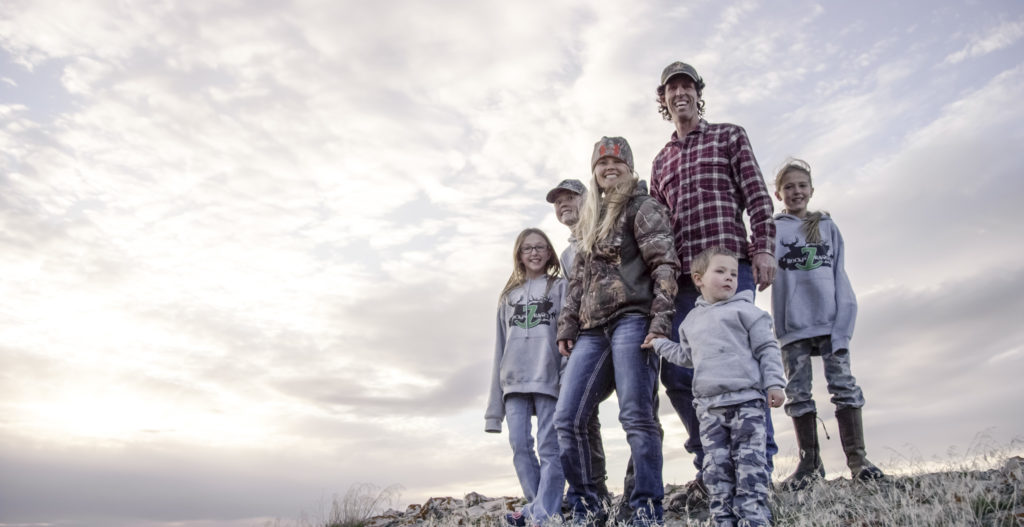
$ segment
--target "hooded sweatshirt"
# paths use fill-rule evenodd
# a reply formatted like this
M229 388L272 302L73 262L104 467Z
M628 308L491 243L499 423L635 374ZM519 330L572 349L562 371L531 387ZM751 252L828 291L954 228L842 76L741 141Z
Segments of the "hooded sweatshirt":
M498 302L496 338L490 395L485 415L485 432L501 432L501 423L505 416L504 397L514 393L536 393L558 398L561 371L565 360L559 353L556 340L557 318L562 305L567 281L563 278L553 279L549 289L547 275L529 280L512 290Z
M786 385L779 346L772 331L771 315L753 305L753 291L742 291L730 298L713 304L700 297L679 328L680 343L660 338L653 341L655 351L669 362L694 369L693 385L694 405L701 412L707 409L734 405L753 400L764 400L768 388L782 388Z
M832 350L849 349L856 319L857 303L853 289L844 267L844 242L838 228L828 215L823 215L818 223L822 241L815 244L808 243L802 229L803 220L793 215L781 213L775 216L777 230L775 255L778 261L778 270L772 286L772 309L777 337L783 346L802 339L826 335L831 337Z

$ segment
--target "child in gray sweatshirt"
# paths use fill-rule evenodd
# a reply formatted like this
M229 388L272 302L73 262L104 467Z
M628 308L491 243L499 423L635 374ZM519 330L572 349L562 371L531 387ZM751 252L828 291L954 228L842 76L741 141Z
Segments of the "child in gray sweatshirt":
M700 435L705 454L703 472L710 497L709 509L716 525L734 525L743 519L751 526L769 525L768 491L769 479L766 463L765 445L766 439L765 406L780 407L785 399L783 388L786 384L778 344L773 333L771 315L754 306L752 291L737 292L738 257L725 249L712 247L699 254L691 264L692 278L702 295L679 327L679 344L661 337L644 344L672 363L694 369L694 403L700 422Z
M778 271L772 287L772 310L788 379L786 412L793 420L800 456L798 467L783 483L787 489L798 490L825 474L816 430L816 406L811 393L812 377L811 356L821 356L829 393L835 406L841 441L852 476L860 481L883 478L885 474L866 458L861 409L865 403L862 391L851 372L849 347L855 325L857 302L844 266L845 250L843 238L835 223L827 213L808 210L807 205L814 192L811 180L811 168L805 161L790 158L776 175L776 197L784 203L784 211L775 216Z
M541 525L551 520L560 521L565 481L560 459L558 442L553 420L565 359L559 354L555 338L558 318L566 288L566 280L558 276L560 264L547 236L540 229L530 228L520 232L513 249L513 271L500 296L497 317L496 339L489 400L485 415L485 432L500 433L502 419L508 422L509 441L513 452L513 465L528 503L523 509L506 515L507 522L512 526ZM531 432L533 415L537 417L536 450Z

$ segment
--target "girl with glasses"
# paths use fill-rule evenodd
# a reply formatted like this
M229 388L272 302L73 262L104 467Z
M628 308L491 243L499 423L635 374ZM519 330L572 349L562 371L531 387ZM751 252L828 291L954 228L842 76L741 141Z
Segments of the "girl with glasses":
M566 280L560 277L559 260L546 234L539 229L531 228L522 231L516 239L513 250L513 271L500 295L497 313L496 341L490 395L485 417L485 432L500 433L502 420L507 420L514 467L528 504L520 511L507 514L506 519L510 525L525 526L528 520L534 525L541 525L552 519L560 521L562 500L565 482L559 456L558 442L553 422L564 358L559 354L555 338L558 317L566 287ZM534 414L537 418L536 451L531 428Z

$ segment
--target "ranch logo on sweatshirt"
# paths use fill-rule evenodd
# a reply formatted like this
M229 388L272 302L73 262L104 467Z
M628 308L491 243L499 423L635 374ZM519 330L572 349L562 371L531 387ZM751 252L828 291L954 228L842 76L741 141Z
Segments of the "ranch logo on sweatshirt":
M787 252L778 259L778 264L781 269L788 270L810 271L823 267L832 267L832 259L830 255L830 246L824 242L813 244L799 245L800 240L795 238L793 243L789 243L781 242L782 245L787 248Z
M549 298L545 297L539 299L530 299L524 304L521 298L515 305L513 314L509 321L509 326L515 326L524 329L530 329L540 325L551 325L552 319L552 315L551 311L553 304Z

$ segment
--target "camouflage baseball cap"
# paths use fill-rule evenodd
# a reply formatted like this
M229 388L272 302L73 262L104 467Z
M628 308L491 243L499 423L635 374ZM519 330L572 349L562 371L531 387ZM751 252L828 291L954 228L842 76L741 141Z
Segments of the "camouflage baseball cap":
M689 77L693 80L698 91L702 91L705 85L704 82L693 66L679 61L677 61L667 66L663 71L661 78L661 84L658 86L664 86L671 77L681 74Z
M556 194L561 190L565 190L573 192L580 195L584 195L587 190L584 184L579 179L565 179L547 193L546 200L549 203L554 203Z
M600 158L608 156L619 159L628 165L632 172L634 169L634 163L631 149L625 138L619 137L603 137L595 144L593 152L591 164L593 170Z

